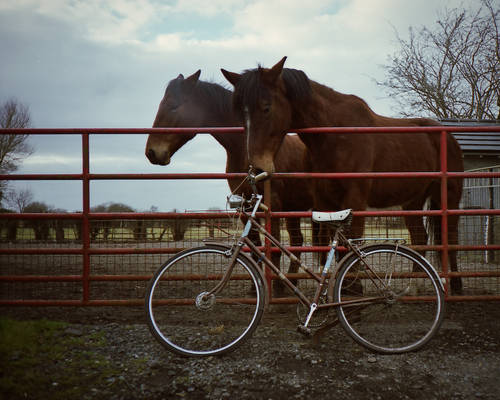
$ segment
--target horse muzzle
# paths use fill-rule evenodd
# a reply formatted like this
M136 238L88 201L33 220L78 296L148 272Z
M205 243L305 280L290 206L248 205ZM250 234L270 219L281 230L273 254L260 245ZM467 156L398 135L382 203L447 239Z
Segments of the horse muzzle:
M158 165L162 165L164 166L169 164L170 162L170 158L167 153L164 153L163 157L159 157L159 156L153 149L149 149L146 153L146 156L152 164Z

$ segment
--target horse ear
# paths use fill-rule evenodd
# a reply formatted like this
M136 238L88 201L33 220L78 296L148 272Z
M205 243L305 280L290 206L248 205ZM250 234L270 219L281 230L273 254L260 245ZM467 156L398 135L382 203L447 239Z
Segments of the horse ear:
M270 69L267 70L263 70L263 78L270 83L275 83L279 76L281 75L287 56L285 56L275 65Z
M183 74L179 74L177 78L175 79L179 79L184 80L184 78Z
M189 83L195 84L198 80L200 76L201 72L201 70L199 70L193 74L187 78L186 77L186 81L191 82Z
M234 86L236 86L239 82L241 78L241 74L236 73L221 69L221 71L225 78Z

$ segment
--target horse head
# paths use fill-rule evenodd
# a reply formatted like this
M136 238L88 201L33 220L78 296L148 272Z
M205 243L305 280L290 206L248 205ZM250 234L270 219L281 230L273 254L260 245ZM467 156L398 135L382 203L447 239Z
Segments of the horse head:
M181 73L177 78L170 81L165 91L164 97L161 101L153 124L153 128L160 128L190 127L201 125L195 118L201 118L201 113L192 98L193 92L197 84L201 71L199 70L185 79ZM193 138L196 134L164 134L154 133L149 135L144 153L151 163L161 165L168 165L173 154L188 141Z
M233 101L234 110L244 119L248 157L251 164L258 170L270 172L275 172L274 159L287 132L291 128L292 116L292 105L289 100L287 84L284 78L287 70L283 69L286 58L286 56L270 69L259 67L255 69L245 71L241 74L220 69L226 79L234 86Z

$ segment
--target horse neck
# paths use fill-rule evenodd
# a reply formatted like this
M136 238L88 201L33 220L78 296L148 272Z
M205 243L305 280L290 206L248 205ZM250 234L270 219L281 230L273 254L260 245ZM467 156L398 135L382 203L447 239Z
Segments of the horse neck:
M218 143L225 148L228 153L228 155L238 153L238 157L239 156L244 153L245 145L244 136L240 134L231 134L213 133L211 134ZM206 126L221 127L239 127L243 124L236 118L232 112L225 115L221 115L215 119L211 119Z
M232 134L212 134L213 137L223 146L226 151L227 157L226 168L226 172L244 172L247 168L248 163L245 142L245 138L243 134L234 133Z
M216 99L212 102L202 101L196 105L199 110L203 110L200 126L207 127L238 127L243 125L236 116L232 110L232 94L228 91L226 96L220 99ZM247 168L245 140L243 134L231 134L211 133L212 137L226 150L227 157L226 172L242 172ZM216 106L216 101L222 102Z
M311 97L308 101L295 104L291 103L293 111L292 114L291 128L298 128L296 129L315 127L345 126L345 118L339 111L345 102L344 95L316 82L311 81ZM313 154L316 150L321 151L324 145L324 140L328 137L324 134L299 134L300 138ZM334 135L327 135L331 137Z

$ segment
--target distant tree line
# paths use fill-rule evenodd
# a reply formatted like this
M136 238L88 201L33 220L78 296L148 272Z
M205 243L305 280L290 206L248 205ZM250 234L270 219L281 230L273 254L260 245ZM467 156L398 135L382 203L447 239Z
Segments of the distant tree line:
M135 219L132 215L131 219L113 219L91 220L90 227L91 240L96 241L121 240L125 237L131 236L135 241L143 241L150 240L159 241L166 240L179 241L184 239L186 233L189 228L204 225L206 221L197 221L180 218L168 219ZM0 240L14 241L26 239L32 236L38 241L54 241L81 240L81 220L72 218L48 219L17 219L0 219ZM27 189L22 196L17 197L18 213L64 213L68 211L37 201L31 201L26 204L25 200L33 199L31 192ZM98 213L133 213L138 211L125 204L117 202L107 202L91 208L91 212ZM7 213L15 213L15 210L2 208L0 212ZM213 225L209 221L207 226L213 236ZM27 238L22 234L29 230ZM174 208L173 212L178 212Z

